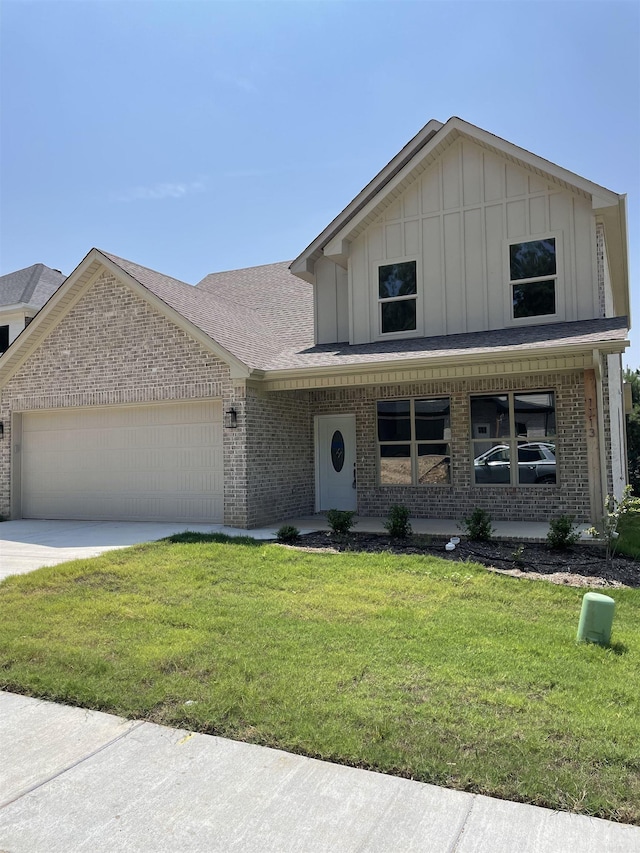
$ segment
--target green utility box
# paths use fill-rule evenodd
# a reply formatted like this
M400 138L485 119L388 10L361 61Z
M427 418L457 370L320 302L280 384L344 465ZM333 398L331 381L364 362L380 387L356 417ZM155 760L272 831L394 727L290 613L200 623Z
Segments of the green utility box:
M577 638L578 642L590 642L602 645L608 645L610 641L615 605L614 600L610 597L599 593L589 592L584 595L578 629Z

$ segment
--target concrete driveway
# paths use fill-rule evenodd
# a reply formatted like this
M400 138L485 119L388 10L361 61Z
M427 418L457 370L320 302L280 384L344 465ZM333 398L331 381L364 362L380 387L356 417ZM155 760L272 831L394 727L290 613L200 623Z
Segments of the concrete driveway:
M247 531L214 524L196 524L149 522L104 522L82 521L16 520L0 523L0 580L10 575L27 573L43 566L49 566L75 559L97 556L109 550L121 548L144 542L157 540L185 530L209 533L222 532L231 535L247 535ZM269 529L251 531L251 537L261 539L274 538L274 531Z

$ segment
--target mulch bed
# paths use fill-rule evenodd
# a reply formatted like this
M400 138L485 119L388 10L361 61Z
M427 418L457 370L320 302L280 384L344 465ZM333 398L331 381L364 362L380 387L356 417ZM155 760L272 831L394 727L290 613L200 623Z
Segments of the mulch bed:
M353 531L342 537L326 532L318 532L301 536L297 547L312 551L328 551L332 552L351 551L374 553L414 554L431 555L458 562L473 561L481 564L492 571L513 576L549 581L554 583L580 587L601 588L640 587L640 563L626 556L615 556L609 565L605 558L605 548L599 545L580 544L563 551L551 550L546 544L495 541L481 542L462 540L451 553L445 550L446 539L422 536L409 537L405 540L393 539L387 535ZM525 547L521 555L515 556L521 543Z

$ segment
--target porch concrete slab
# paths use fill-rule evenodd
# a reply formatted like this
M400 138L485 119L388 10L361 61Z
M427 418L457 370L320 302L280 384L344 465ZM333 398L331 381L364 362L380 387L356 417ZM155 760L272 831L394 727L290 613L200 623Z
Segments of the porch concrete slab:
M512 540L545 541L550 525L546 522L503 522L497 521L492 524L495 531L494 538ZM457 519L420 519L410 518L413 533L440 537L463 536ZM291 524L304 533L330 529L325 513L295 518L282 523ZM385 533L385 518L377 518L354 516L354 532ZM577 526L582 538L590 539L585 532L590 525L582 524ZM278 527L272 527L274 536Z
M6 752L7 783L0 807L0 849L19 853L151 851L231 851L347 851L429 851L433 853L503 853L548 853L576 849L584 853L608 850L626 853L639 850L640 832L638 828L506 802L316 760L276 750L144 723L129 723L108 715L0 693L3 744L14 742L19 746ZM43 741L53 741L47 760L43 762ZM16 769L15 764L34 767L32 772ZM25 779L38 780L25 790Z

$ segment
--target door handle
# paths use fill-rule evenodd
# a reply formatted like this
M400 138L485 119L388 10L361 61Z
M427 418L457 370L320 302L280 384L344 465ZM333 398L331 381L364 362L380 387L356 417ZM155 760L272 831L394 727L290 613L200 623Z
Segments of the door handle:
M356 466L354 462L353 469L353 475L352 488L355 489L357 488Z

